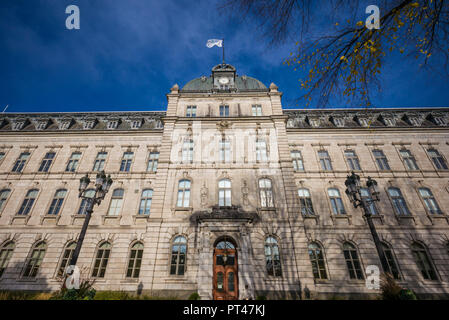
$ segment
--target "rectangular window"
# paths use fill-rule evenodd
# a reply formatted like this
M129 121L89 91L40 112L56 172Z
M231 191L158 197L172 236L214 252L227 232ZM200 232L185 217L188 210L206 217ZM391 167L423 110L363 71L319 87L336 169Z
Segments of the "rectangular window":
M414 157L409 150L404 149L399 151L404 163L406 168L409 170L419 170L418 166Z
M157 170L159 156L159 152L150 152L149 157L147 169L148 172L156 172Z
M447 170L448 168L448 166L445 159L443 157L436 149L427 149L427 152L432 161L434 165L437 170Z
M318 150L318 154L321 166L321 169L327 171L331 171L332 169L332 167L331 160L327 151L323 150L319 151Z
M0 152L0 163L2 161L5 156L5 153L4 152Z
M262 116L262 109L261 105L253 105L252 108L252 115L255 116Z
M81 157L81 153L79 152L73 152L67 164L66 168L66 172L75 172L77 168L79 161Z
M231 157L231 153L230 142L226 140L222 140L221 142L220 140L220 161L223 162L229 162Z
M361 169L358 157L355 152L351 150L348 150L344 152L348 165L351 170L361 170Z
M227 105L221 105L220 108L220 117L229 117L229 106Z
M267 146L265 141L263 140L257 140L256 143L256 159L257 161L266 162L268 159L267 150Z
M183 143L182 156L182 162L185 163L193 163L193 151L194 143L192 139L189 139Z
M41 172L48 172L49 169L55 156L55 153L53 152L48 152L43 159L38 171Z
M301 151L292 151L291 154L293 165L295 171L304 171L304 167L303 162Z
M186 113L186 117L196 117L196 106L187 106Z
M125 152L122 159L120 169L121 172L129 172L131 167L133 156L134 153L132 152Z
M99 152L95 160L93 168L93 171L103 171L104 169L105 161L107 156L107 152Z
M22 172L23 169L30 155L30 153L26 152L22 152L19 157L16 161L13 167L12 172Z
M387 159L382 150L374 150L372 151L379 170L390 170L390 167Z

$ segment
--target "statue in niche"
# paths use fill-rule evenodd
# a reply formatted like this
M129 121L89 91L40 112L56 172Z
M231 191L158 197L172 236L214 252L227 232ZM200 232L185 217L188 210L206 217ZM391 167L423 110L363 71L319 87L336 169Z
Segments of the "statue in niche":
M249 203L248 197L249 189L248 189L246 180L243 180L243 185L241 189L242 195L243 206L244 205L246 206L250 204Z
M207 205L208 193L208 189L205 184L204 182L203 185L200 191L201 199L201 206L204 207Z

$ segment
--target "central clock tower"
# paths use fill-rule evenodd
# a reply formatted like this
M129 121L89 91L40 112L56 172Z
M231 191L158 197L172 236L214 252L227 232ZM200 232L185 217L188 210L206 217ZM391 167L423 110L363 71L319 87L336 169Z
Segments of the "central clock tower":
M213 89L218 91L223 90L235 90L235 86L236 70L232 65L226 64L219 64L212 68Z

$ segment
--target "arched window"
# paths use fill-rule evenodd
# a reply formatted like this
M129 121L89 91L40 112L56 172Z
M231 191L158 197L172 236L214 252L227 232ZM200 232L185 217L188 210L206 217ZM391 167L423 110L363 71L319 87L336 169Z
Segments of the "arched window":
M95 195L96 191L93 189L89 189L84 192L84 197L86 197L82 199L78 212L78 214L87 214L87 210L89 206L91 200L85 198L93 198Z
M427 250L421 243L414 242L411 247L414 258L417 265L424 279L429 280L438 280L436 271L427 251Z
M328 278L326 270L323 250L321 246L317 243L313 242L309 244L308 249L309 257L312 265L312 269L314 276L315 279L326 279Z
M44 242L38 242L32 249L25 263L25 268L23 273L23 277L32 278L36 277L37 274L44 258L46 250L46 243Z
M126 277L131 278L139 278L140 271L143 253L144 245L140 242L136 242L131 248L129 258L127 270Z
M152 198L153 194L153 190L151 189L146 189L142 192L139 210L139 214L142 215L149 215L150 213Z
M4 189L0 191L0 212L1 212L9 196L10 192L10 190L8 189Z
M67 190L63 189L59 189L61 190L57 190L53 199L50 206L49 210L47 214L50 215L58 215L60 211L65 197L67 193Z
M72 258L74 251L76 247L76 242L71 242L67 244L63 252L63 254L61 260L60 265L58 269L58 276L63 276L66 268L70 265L70 262Z
M113 192L109 209L108 214L109 215L118 215L120 214L123 201L124 191L123 189L115 189Z
M6 243L1 247L0 248L0 277L2 276L6 268L13 253L15 247L14 242L10 241Z
M332 189L328 189L328 193L332 208L333 213L336 214L345 214L346 212L344 207L343 202L341 198L339 190L334 188L330 188Z
M301 213L304 215L315 215L313 207L310 193L308 189L304 188L300 188L299 190L298 188L298 194L300 201L301 209Z
M218 192L219 198L219 206L231 206L231 193L232 195L231 188L231 181L228 179L223 179L219 181L218 186L219 194Z
M273 197L272 184L271 180L266 178L262 178L264 179L259 179L259 185L260 199L261 207L267 207L271 208L274 207Z
M277 240L273 237L268 237L265 241L265 249L266 267L268 275L280 277L282 276L282 271L281 267L280 254Z
M178 236L174 238L172 243L171 250L170 273L172 275L184 275L185 271L186 264L187 244L186 238L182 236Z
M427 211L432 214L442 214L442 212L432 193L430 189L426 188L419 188L419 193L425 204Z
M401 279L397 261L394 253L392 248L386 243L382 242L382 245L383 251L389 267L390 268L390 272L394 278L398 280Z
M177 207L189 207L190 203L190 195L191 181L189 180L184 179L179 182L178 187Z
M388 191L390 197L393 204L394 209L397 215L410 215L410 212L399 188L389 188Z
M343 250L344 256L348 270L350 278L351 279L358 279L363 280L364 276L356 247L352 244L346 241L343 245Z
M109 242L105 242L101 244L97 250L94 266L92 274L92 277L104 278L106 270L110 255L111 248L111 244Z
M33 190L28 191L24 200L17 214L20 215L28 215L32 208L38 194L38 190L37 189L33 189Z

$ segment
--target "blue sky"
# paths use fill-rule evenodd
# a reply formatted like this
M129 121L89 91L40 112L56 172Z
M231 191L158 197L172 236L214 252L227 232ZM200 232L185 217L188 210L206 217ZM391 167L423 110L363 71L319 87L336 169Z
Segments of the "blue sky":
M204 75L209 75L212 67L221 61L221 48L208 49L205 45L208 38L225 38L226 61L234 65L240 75L244 74L257 78L267 85L274 81L284 93L283 100L284 107L295 107L294 100L301 95L298 84L299 72L282 65L282 59L288 56L293 47L287 44L276 48L268 48L257 27L257 22L250 18L243 21L225 14L216 7L222 1L208 0L187 1L183 0L94 0L0 0L0 111L9 104L8 112L132 111L166 110L166 94L175 82L182 86L191 79ZM374 97L373 102L378 107L404 107L449 106L449 83L447 78L432 72L423 72L413 60L398 58L385 65L381 79L383 91ZM65 7L71 4L79 5L81 15L81 30L67 30L65 26ZM345 107L344 102L334 98L331 107ZM360 12L360 20L364 20L366 16L363 8Z

